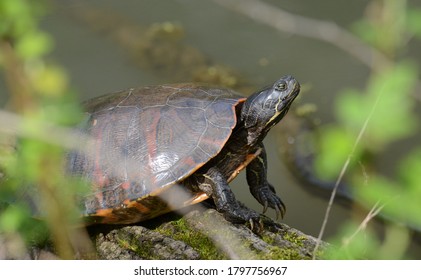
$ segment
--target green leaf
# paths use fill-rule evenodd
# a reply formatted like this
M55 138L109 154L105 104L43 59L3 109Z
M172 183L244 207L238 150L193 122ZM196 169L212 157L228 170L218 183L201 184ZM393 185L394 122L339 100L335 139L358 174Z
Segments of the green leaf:
M413 8L410 10L408 10L407 15L407 27L410 32L416 36L420 38L421 38L421 9Z
M341 128L332 126L322 127L320 133L321 137L320 141L319 152L316 157L315 162L315 170L318 176L323 179L333 179L337 177L341 170L343 165L346 161L352 150L356 137ZM352 156L358 158L360 151L358 148Z
M368 95L367 102L374 105L378 99L377 105L370 121L368 129L373 137L379 142L389 142L406 137L414 133L417 126L417 117L413 114L414 102L410 95L417 81L417 70L409 64L401 63L395 67L374 77L368 87L367 91Z
M366 144L373 150L378 150L388 143L406 137L415 132L417 125L417 118L413 112L414 103L410 95L415 85L417 78L417 71L412 65L405 63L401 63L395 67L373 76L365 92L360 92L356 90L346 90L338 97L336 105L336 114L339 120L347 127L353 130L357 136L367 119L368 121L367 128L363 136Z
M29 215L29 213L22 207L8 207L3 211L1 212L0 219L0 232L16 232L22 225Z
M418 189L419 192L421 192L421 149L420 147L409 153L409 155L403 160L401 162L398 167L399 178L400 178L404 185L416 191Z
M364 19L362 19L352 24L351 28L355 34L356 34L362 39L366 42L370 44L375 46L379 40L379 35L375 27L368 21Z
M57 66L53 65L44 65L44 67L39 67L42 69L37 69L33 78L33 83L34 89L42 95L49 97L58 98L56 97L61 97L68 86L68 78L66 72L61 68Z
M29 31L36 29L37 24L36 21L38 16L45 14L46 9L45 0L30 1L32 0L0 0L0 36L4 36L8 38L16 38L23 35Z
M358 224L351 222L349 222L343 226L338 234L328 242L335 245L329 248L326 254L326 258L337 260L348 259L352 260L359 259L380 259L376 254L381 244L374 234L370 230L366 230L358 232ZM356 234L354 233L359 232Z
M413 188L407 185L398 183L385 177L378 175L371 176L367 185L361 182L366 179L360 178L359 184L357 181L357 200L367 203L367 207L371 208L375 203L380 202L384 207L382 210L383 215L392 221L405 224L414 228L421 229L421 218L420 214L421 210L421 205L419 199L421 196L421 187Z
M365 121L369 114L370 106L373 104L368 104L365 100L367 99L364 93L358 91L353 89L347 89L342 92L338 97L334 109L335 109L335 113L340 123L342 123L356 135L358 135L359 130L363 127Z
M36 58L41 56L51 51L53 46L53 42L50 36L46 33L38 31L34 31L26 34L20 37L16 46L16 50L22 58L27 59Z

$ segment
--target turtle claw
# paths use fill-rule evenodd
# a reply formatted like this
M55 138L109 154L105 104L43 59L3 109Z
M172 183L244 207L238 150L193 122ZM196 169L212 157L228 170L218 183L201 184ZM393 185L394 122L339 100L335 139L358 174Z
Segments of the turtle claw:
M249 220L250 226L251 231L254 231L254 227L255 227L253 219L250 218Z
M264 230L265 221L264 223L264 217L261 217L256 221L252 219L249 220L250 228L251 231L258 234L262 233Z
M283 202L281 200L280 203L275 205L276 219L277 220L279 220L279 216L280 216L282 220L283 219L286 212L286 208Z
M279 220L279 216L281 216L282 219L283 217L284 216L282 211L276 204L275 209L276 214L276 218L277 222Z
M228 211L224 212L224 217L229 221L238 224L245 223L250 230L254 233L259 235L264 232L266 226L272 227L276 226L276 222L270 218L251 209L239 203L238 206L241 206L232 210L232 212ZM284 211L281 207L277 207L277 215L283 216Z
M265 201L263 207L263 212L261 213L265 214L268 208L268 203L269 202Z
M263 205L263 212L262 212L264 215L269 207L275 209L276 213L276 218L278 221L280 216L283 220L286 210L285 204L282 201L276 194L273 188L269 183L266 187L262 188L254 189L253 196L258 200L261 205Z

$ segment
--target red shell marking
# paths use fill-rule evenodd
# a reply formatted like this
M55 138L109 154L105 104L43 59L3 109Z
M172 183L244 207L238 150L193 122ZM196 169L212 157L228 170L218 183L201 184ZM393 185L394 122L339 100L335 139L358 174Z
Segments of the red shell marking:
M92 99L86 103L88 118L83 129L92 139L91 154L71 153L69 157L69 168L71 173L79 175L92 183L92 192L83 198L85 215L94 215L94 222L115 222L128 223L149 218L170 210L167 203L159 201L158 194L186 178L220 152L236 124L236 111L235 106L246 99L232 91L188 84L145 87L124 91ZM188 203L202 200L193 198Z

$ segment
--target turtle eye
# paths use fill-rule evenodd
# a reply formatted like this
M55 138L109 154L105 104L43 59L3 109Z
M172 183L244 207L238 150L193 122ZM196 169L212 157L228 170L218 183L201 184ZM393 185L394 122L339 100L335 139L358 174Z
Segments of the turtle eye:
M278 83L275 86L275 90L279 91L283 91L287 89L287 83L283 81Z

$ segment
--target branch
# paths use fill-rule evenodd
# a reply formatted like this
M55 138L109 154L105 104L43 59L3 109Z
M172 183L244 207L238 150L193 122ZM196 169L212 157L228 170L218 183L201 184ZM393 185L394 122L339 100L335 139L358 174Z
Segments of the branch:
M329 43L344 51L354 57L375 72L391 66L395 63L381 52L365 43L352 33L333 22L331 22L305 17L288 12L278 7L256 0L212 0L216 3L226 8L246 16L258 22L274 28L280 31L305 37ZM417 80L416 91L412 95L417 101L421 102L421 81Z
M334 23L310 18L290 13L275 6L256 0L212 0L216 3L229 9L247 16L256 21L272 27L280 31L326 42L331 44L345 51L373 70L379 70L386 66L390 66L394 63L380 52L364 43L350 32Z

